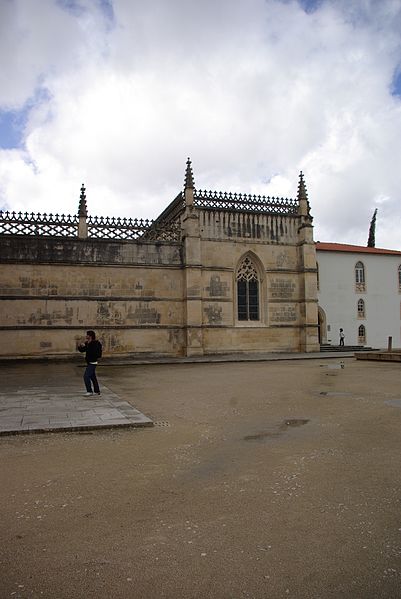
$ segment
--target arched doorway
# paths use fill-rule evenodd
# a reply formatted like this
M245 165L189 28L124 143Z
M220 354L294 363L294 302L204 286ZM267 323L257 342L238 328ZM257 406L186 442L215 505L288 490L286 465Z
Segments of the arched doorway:
M318 333L319 343L320 345L328 343L327 342L327 322L326 315L324 311L321 307L318 307Z

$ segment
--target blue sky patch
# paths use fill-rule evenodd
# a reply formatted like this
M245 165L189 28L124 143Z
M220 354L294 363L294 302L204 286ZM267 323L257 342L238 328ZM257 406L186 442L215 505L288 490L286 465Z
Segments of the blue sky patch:
M300 5L304 8L305 12L310 13L314 12L315 11L319 8L323 1L324 0L299 0Z
M47 103L47 111L42 116L42 122L49 121L52 117L51 108L49 103L51 99L51 95L46 87L38 87L33 95L20 110L10 110L0 109L0 149L17 149L23 147L25 139L25 130L31 110Z
M57 4L63 9L78 17L82 16L87 9L83 6L80 0L57 0ZM98 5L106 19L110 21L114 21L114 17L113 4L112 0L96 0L96 4Z
M75 16L79 16L83 14L84 10L82 6L79 1L80 0L57 0L57 4L63 9L75 15Z
M401 70L399 70L394 73L391 89L391 91L392 95L396 96L401 97Z
M29 110L25 108L19 111L6 111L0 110L0 149L13 149L21 147L23 143L23 136Z
M107 19L111 20L109 21L114 21L114 16L113 5L112 0L98 0L100 6L103 12Z

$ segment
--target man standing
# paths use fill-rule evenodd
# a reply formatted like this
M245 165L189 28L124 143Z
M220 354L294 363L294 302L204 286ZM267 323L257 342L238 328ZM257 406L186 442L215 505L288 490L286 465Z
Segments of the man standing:
M344 328L340 328L339 333L339 344L340 346L344 346L344 342L345 336L343 329Z
M92 396L94 393L100 396L100 390L96 375L96 367L102 355L102 345L96 338L95 332L89 329L86 333L86 342L78 345L78 349L81 353L85 352L86 353L85 357L87 365L84 375L84 380L86 388L85 396ZM93 384L93 392L92 389L92 382Z

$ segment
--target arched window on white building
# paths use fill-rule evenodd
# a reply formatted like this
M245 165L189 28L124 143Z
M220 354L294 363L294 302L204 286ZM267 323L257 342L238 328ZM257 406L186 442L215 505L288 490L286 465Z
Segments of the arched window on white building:
M359 344L363 344L366 343L366 329L364 325L360 325L358 329L358 342Z
M259 314L259 278L257 270L250 256L245 256L238 268L236 277L237 289L237 316L239 321L257 321L260 319Z
M398 268L398 286L400 292L401 290L401 264Z
M365 302L363 299L359 299L357 303L357 314L358 318L365 318Z
M366 290L365 275L365 269L364 264L360 261L358 261L355 266L355 287L357 292L363 292Z

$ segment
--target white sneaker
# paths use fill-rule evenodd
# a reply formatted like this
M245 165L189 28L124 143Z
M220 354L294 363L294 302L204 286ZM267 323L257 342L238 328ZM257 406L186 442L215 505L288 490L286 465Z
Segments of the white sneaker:
M84 395L86 397L91 396L94 394L91 392L86 392Z

